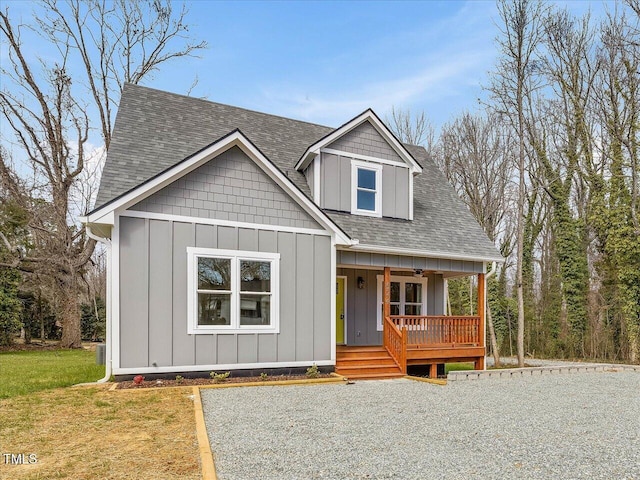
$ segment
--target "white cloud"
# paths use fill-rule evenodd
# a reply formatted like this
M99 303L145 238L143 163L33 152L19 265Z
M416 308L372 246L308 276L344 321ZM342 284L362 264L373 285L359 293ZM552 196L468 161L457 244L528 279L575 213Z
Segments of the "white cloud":
M457 94L457 89L468 88L469 76L484 66L488 56L478 52L462 52L453 57L433 59L416 72L399 72L407 75L370 82L343 91L336 87L315 93L307 93L297 86L273 88L262 91L268 105L263 107L268 111L277 112L283 115L335 126L340 124L364 110L371 107L380 114L387 112L394 106L410 106L418 103L422 105L437 101L445 97Z
M368 49L361 51L347 48L331 57L317 58L318 68L312 72L297 73L284 79L275 80L264 86L252 103L264 111L336 127L371 106L382 117L395 106L417 111L439 109L436 114L447 117L452 113L441 111L448 106L455 109L462 100L471 108L487 72L491 69L496 52L493 40L497 32L491 18L496 8L492 2L465 2L449 16L432 22L427 14L420 28L400 31L391 37L372 39ZM451 99L456 105L444 103Z

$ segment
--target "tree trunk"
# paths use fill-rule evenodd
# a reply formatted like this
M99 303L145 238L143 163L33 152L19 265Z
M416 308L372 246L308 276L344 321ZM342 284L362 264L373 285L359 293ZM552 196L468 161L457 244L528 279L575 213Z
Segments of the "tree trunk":
M492 317L491 310L489 303L487 301L486 310L486 314L488 327L489 331L491 348L494 359L494 363L495 367L501 367L499 349L495 332L494 325Z
M518 190L517 213L517 268L516 274L517 296L518 312L517 335L517 347L518 365L520 368L524 367L524 342L525 320L523 280L524 246L524 232L525 226L524 209L525 197L526 193L525 186L525 143L523 93L523 80L519 78L518 83L517 97L518 107L518 135L519 139L518 160L519 179Z
M78 296L78 290L77 286L78 282L77 274L68 275L63 281L58 281L58 297L60 300L60 306L59 311L62 316L61 321L63 328L60 346L64 348L82 348L81 339L80 310Z
M44 318L42 310L42 296L41 291L38 291L37 304L37 308L38 316L40 327L40 338L43 343L46 339Z

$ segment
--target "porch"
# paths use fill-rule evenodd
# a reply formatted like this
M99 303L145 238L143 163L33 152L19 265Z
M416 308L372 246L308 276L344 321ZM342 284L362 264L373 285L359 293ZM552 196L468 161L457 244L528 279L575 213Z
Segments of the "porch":
M391 315L391 267L385 267L382 285L383 294L382 311L382 345L365 347L359 346L337 346L336 372L351 378L366 378L389 377L407 375L407 366L414 365L429 366L431 379L437 377L437 365L452 362L474 362L475 369L482 371L485 367L485 279L483 273L478 273L477 309L478 315L472 316L432 315Z

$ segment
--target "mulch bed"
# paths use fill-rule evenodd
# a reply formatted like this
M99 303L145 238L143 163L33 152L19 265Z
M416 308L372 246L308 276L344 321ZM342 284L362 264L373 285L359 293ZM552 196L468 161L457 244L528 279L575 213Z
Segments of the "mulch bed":
M17 342L9 346L4 346L0 347L0 352L10 352L29 351L36 350L40 351L45 350L56 350L61 349L57 343L40 343L35 341L29 344L17 343Z
M260 382L266 382L292 380L307 380L310 378L305 375L278 375L276 376L269 376L265 379L259 377L230 377L222 381L217 382L209 378L185 378L181 380L170 379L154 380L144 380L141 384L136 384L132 381L124 381L118 383L117 389L138 389L164 387L176 387L202 385L213 385L241 383ZM332 378L332 375L319 373L316 378Z
M4 352L37 351L44 351L57 350L61 349L60 345L58 340L46 340L43 342L39 339L34 339L28 344L24 343L24 341L20 339L16 339L11 345L5 346L0 346L0 352ZM102 342L96 342L82 341L82 349L92 351L96 351L96 346Z

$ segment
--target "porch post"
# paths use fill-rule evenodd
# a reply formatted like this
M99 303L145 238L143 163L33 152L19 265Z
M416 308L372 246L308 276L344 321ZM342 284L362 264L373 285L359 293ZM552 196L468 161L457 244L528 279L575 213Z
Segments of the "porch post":
M390 267L384 267L383 294L383 317L385 318L390 316Z
M484 273L478 273L477 301L478 303L477 308L479 319L479 336L480 346L485 347L485 342L486 334L485 329L486 301L485 297L486 291L486 282ZM484 356L476 361L475 370L485 370L485 360Z

